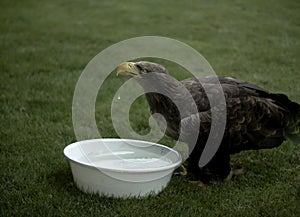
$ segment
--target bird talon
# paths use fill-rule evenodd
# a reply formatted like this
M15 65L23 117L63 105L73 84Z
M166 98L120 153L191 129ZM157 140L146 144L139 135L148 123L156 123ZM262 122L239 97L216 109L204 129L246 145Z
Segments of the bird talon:
M226 176L225 181L230 181L232 179L233 175L234 175L232 170L231 170L227 177Z
M181 165L180 168L181 171L178 171L174 172L173 176L174 175L177 176L181 175L182 176L187 176L187 168L186 170L185 166Z
M238 166L232 166L231 170L227 177L226 176L225 181L229 181L231 180L233 176L242 175L244 173L243 168L242 168Z
M180 173L180 175L185 176L187 175L187 168L186 170L185 166L182 165L180 166L182 170Z
M199 180L197 181L189 181L189 183L193 184L197 184L199 187L204 188L207 186L201 181Z

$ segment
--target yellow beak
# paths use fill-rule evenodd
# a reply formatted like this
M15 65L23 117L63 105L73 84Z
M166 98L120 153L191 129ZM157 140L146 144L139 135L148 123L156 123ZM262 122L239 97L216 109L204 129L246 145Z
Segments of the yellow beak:
M135 67L135 63L133 62L125 62L123 63L122 63L118 66L117 71L117 75L121 74L133 76L137 76L139 74L136 68Z

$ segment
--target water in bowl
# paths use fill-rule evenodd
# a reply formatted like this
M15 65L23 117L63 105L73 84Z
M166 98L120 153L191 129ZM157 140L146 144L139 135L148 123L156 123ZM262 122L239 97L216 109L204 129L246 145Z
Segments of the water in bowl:
M163 156L153 153L146 152L141 150L137 151L121 151L105 153L91 153L89 156L89 162L96 167L102 168L113 169L118 169L116 170L122 169L126 170L127 169L137 169L137 170L141 169L158 168L164 167L173 164L171 160Z
M119 159L113 158L111 159L101 160L94 163L95 166L112 169L141 169L158 168L170 165L171 161L168 160L163 158L139 158L123 159Z

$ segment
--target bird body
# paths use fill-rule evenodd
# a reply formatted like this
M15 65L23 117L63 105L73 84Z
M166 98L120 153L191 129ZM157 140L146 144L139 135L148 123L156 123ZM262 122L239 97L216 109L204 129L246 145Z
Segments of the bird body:
M277 94L271 93L255 85L232 78L212 76L204 77L194 77L188 78L180 82L173 78L164 67L155 63L141 61L137 63L125 63L119 66L118 73L129 74L135 76L137 81L144 89L147 100L152 114L159 113L165 118L167 126L165 131L166 135L176 140L180 139L189 144L191 135L197 135L196 143L189 157L188 164L188 171L200 179L207 180L211 178L219 178L223 179L227 177L231 170L230 161L230 155L241 151L263 149L276 147L282 144L286 139L290 137L299 142L300 116L300 105L289 100L287 96L283 94ZM209 163L204 167L200 169L198 163L212 128L212 112L223 107L226 112L226 118L219 117L218 120L225 120L225 129L221 142L218 150ZM210 99L213 99L217 105L223 102L217 98L220 96L220 86L225 98L224 105L213 107L211 105ZM159 115L156 120L159 126L164 123ZM190 95L197 108L196 111L192 109ZM160 91L162 93L155 93L152 89ZM181 108L179 112L178 104ZM160 128L165 129L165 125Z

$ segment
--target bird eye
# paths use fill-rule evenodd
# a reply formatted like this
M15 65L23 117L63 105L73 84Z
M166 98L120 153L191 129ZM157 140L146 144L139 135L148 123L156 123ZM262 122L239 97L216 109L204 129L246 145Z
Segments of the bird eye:
M142 69L142 67L140 65L136 64L135 66L140 72Z
M145 74L146 72L146 70L139 65L137 63L135 66L138 70L140 74Z

